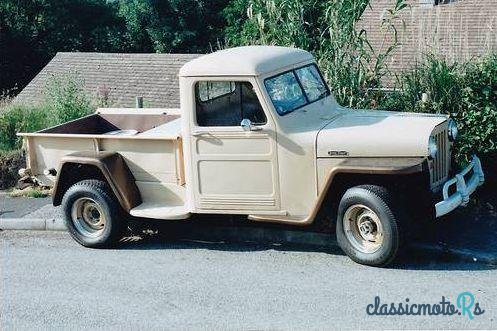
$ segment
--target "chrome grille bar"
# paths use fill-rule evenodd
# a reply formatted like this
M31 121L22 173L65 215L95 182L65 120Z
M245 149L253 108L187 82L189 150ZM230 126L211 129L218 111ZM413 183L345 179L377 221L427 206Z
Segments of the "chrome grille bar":
M446 180L448 176L449 166L449 161L450 161L448 153L449 151L449 145L447 131L446 127L444 127L439 131L434 132L434 136L438 149L437 155L433 161L432 173L431 180L432 187L435 187L441 184Z

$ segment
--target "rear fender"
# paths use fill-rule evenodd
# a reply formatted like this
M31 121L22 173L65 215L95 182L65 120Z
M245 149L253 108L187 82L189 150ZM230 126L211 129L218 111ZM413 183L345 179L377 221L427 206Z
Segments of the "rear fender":
M127 212L142 203L140 192L135 182L135 179L122 156L114 152L104 152L86 151L69 154L61 158L57 179L54 186L53 197L53 205L56 206L60 205L63 197L68 188L75 183L87 179L100 179L107 182L123 209Z

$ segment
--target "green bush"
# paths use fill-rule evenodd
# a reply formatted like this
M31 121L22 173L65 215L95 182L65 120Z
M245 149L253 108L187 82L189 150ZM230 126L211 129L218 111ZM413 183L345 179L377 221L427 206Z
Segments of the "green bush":
M469 62L465 67L463 79L461 98L461 108L455 117L458 122L461 129L461 134L459 140L460 151L465 154L472 153L476 153L486 156L497 155L497 54L493 54L478 60Z
M461 106L462 78L462 66L457 63L450 65L445 61L439 57L432 55L427 55L424 61L417 64L410 70L403 73L397 77L397 84L396 90L385 98L381 106L388 110L392 110L416 112L445 113L453 115L458 113ZM428 99L424 102L422 100L422 94L427 94Z
M48 127L53 123L49 108L43 105L37 106L27 106L13 103L6 107L4 109L0 115L0 150L9 151L21 148L22 141L15 135L20 132L33 132Z
M92 104L92 100L88 94L84 92L84 80L75 73L70 73L53 76L51 78L47 83L45 91L45 103L48 107L52 116L55 116L54 122L59 123L63 123L89 114L93 109Z
M0 150L7 151L15 150L20 148L23 140L15 135L20 132L32 132L69 121L90 114L94 109L94 101L84 92L82 80L76 74L64 74L64 75L52 77L47 85L45 101L40 104L34 105L28 105L11 102L3 105L0 110Z
M455 146L456 159L461 163L467 160L470 155L475 153L485 158L497 154L497 55L493 54L461 64L457 63L449 64L443 58L432 55L427 56L423 62L398 77L397 88L393 93L387 95L380 106L389 110L449 114L458 124L460 134ZM427 94L428 99L423 103L422 99L423 92Z

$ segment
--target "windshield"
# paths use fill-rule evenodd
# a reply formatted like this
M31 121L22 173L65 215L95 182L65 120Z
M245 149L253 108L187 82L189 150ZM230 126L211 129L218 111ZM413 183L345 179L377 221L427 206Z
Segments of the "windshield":
M311 64L294 70L283 73L265 80L265 85L269 95L278 114L283 115L287 114L299 108L323 98L329 95L329 90L315 64Z

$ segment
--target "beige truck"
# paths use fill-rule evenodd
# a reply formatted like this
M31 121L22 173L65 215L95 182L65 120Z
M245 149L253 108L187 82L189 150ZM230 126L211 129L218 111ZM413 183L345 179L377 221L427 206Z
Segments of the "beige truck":
M111 245L120 239L130 216L140 219L175 220L187 219L194 214L246 214L249 220L307 226L323 215L335 222L338 244L355 262L382 267L395 259L412 226L441 216L468 202L469 197L484 180L481 164L476 156L463 172L453 174L451 168L451 146L457 135L457 126L448 116L347 109L337 104L310 53L299 49L267 46L252 46L223 50L197 58L184 65L179 72L181 109L99 109L92 115L35 133L22 133L27 151L27 168L22 172L36 178L41 184L53 186L53 205L62 205L69 232L76 241L87 247L101 247Z

